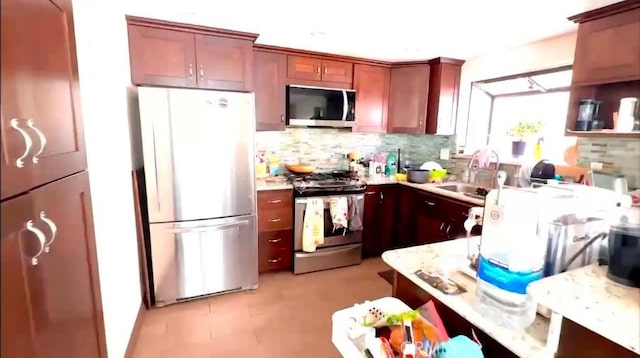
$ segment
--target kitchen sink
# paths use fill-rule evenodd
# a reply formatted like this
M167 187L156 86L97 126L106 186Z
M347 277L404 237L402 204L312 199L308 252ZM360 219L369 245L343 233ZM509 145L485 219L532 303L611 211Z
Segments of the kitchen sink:
M461 183L455 183L453 184L445 184L436 186L437 188L449 191L460 193L467 196L479 199L484 199L484 198L488 192L488 190L482 187L469 184Z

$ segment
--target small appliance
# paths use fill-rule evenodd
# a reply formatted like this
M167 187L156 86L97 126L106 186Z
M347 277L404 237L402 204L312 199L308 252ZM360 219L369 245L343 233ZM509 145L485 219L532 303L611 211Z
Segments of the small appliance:
M633 287L640 288L640 223L629 222L629 216L624 216L620 223L611 226L609 231L608 246L608 264L607 277L613 281L624 285Z
M595 127L600 127L598 119L598 115L599 111L600 103L594 99L582 99L579 104L578 115L576 122L575 131L588 131L594 129L603 129ZM595 126L594 121L597 121Z
M287 114L287 125L292 126L315 127L326 127L349 128L355 126L355 107L356 91L347 89L337 89L296 85L287 85L286 90Z

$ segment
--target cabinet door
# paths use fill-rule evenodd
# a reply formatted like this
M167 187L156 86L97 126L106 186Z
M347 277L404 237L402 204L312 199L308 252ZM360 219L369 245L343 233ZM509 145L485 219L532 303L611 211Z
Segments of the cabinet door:
M455 131L457 113L461 70L461 66L457 64L443 63L439 63L434 65L430 65L429 91L427 109L426 134L453 135Z
M268 52L254 51L254 82L256 109L256 130L285 130L286 82L286 55Z
M356 64L354 68L354 88L356 91L356 126L353 131L361 132L384 133L387 131L387 112L389 93L390 69L384 67Z
M585 84L597 84L635 80L640 80L640 7L636 9L579 24L573 72L573 83L578 85Z
M134 25L128 25L129 46L131 73L131 80L133 84L179 87L197 87L194 37L191 33Z
M86 163L78 88L78 78L71 0L35 0L31 1L15 0L2 0L2 84L3 140L7 143L3 149L8 156L9 166L24 153L25 138L29 138L30 148L23 160L33 163L31 186L37 186L85 169ZM24 26L25 22L35 23L39 26ZM20 133L15 128L17 124L25 133ZM24 172L18 172L18 177L24 176ZM12 180L6 183L11 186Z
M379 229L379 251L378 255L382 254L384 251L392 249L395 241L396 207L397 207L396 192L396 185L383 185L378 195L379 195L380 203L378 211Z
M353 81L353 64L348 62L339 61L323 60L322 63L322 81L329 82L336 82L347 83L351 84Z
M414 210L416 211L414 244L429 244L444 241L443 233L445 228L446 223L440 212L442 209L442 204L426 196L419 195L416 197L417 201Z
M89 188L88 173L85 171L42 187L31 192L36 228L45 234L45 251L37 266L28 266L27 278L31 301L37 348L41 356L52 357L78 358L91 357L106 357L101 298L100 294Z
M288 64L287 74L288 78L303 80L310 80L321 81L322 77L321 73L322 61L319 59L310 57L294 56L288 56L287 60Z
M373 257L379 255L379 221L378 221L380 206L379 194L380 194L379 188L374 186L368 186L365 192L363 219L363 257Z
M248 91L253 89L252 79L253 51L253 43L248 40L233 39L209 35L196 34L195 39L196 57L198 77L198 86L202 88L239 91Z
M1 203L1 269L0 267L2 297L0 301L1 307L1 356L8 358L25 358L36 357L34 343L29 300L24 273L24 267L31 264L29 257L39 251L31 252L27 248L39 247L38 237L26 229L28 221L33 219L31 202L29 194Z
M388 123L388 133L424 134L427 110L427 100L429 85L429 65L423 65L421 66L412 66L392 68L391 70Z

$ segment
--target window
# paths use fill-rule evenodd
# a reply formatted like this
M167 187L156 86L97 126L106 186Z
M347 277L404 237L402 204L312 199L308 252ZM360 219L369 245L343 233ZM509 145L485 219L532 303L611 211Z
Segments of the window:
M513 137L508 136L508 132L518 121L540 121L545 126L538 136L544 138L544 156L557 163L564 163L564 150L575 143L575 138L565 137L565 128L569 99L569 89L572 73L571 66L556 69L536 72L477 82L472 84L465 145L465 153L470 154L475 150L488 145L499 152L501 158L510 158ZM531 157L536 138L534 138L532 143L528 144L524 157Z

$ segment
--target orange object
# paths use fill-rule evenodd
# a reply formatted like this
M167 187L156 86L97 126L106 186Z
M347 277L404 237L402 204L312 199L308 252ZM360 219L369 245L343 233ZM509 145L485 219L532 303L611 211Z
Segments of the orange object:
M422 317L418 317L412 321L413 338L415 342L421 342L426 339L433 344L438 343L439 341L436 328L434 327ZM399 325L389 327L391 331L389 341L393 349L400 353L402 350L402 346L405 341L403 326Z

